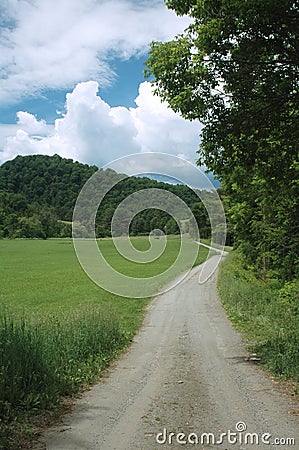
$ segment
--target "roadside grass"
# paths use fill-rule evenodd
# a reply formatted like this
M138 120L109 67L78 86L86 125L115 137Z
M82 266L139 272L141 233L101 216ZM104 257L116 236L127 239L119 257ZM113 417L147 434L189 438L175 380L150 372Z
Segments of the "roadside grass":
M299 394L299 280L283 284L275 280L262 281L257 279L251 270L245 266L242 255L235 251L230 253L220 267L218 282L219 293L225 310L237 329L243 333L247 340L251 351L256 353L265 367L273 374L282 379L292 381L294 392Z
M46 416L60 411L65 397L74 395L98 379L111 361L130 344L134 335L140 326L150 298L139 299L125 298L106 292L91 281L78 264L71 239L52 239L47 241L37 240L0 240L0 268L1 274L0 297L1 308L0 317L0 449L22 449L38 432ZM128 269L128 261L114 254L112 240L103 240L100 244L103 251L112 256L117 267L125 272L142 274L146 270L147 276L161 271L174 260L180 247L180 240L170 239L164 256L149 265L132 263ZM147 238L133 238L133 244L140 250L146 250L149 244ZM199 248L196 264L202 262L207 254L207 249Z
M0 448L16 448L16 436L14 432L18 429L23 433L22 427L16 426L29 415L39 413L52 407L57 407L62 396L69 396L75 394L85 385L92 383L100 373L125 345L128 341L128 337L116 317L97 307L90 307L78 312L59 315L50 315L38 322L32 322L28 319L11 317L10 313L2 313L0 323L0 345L1 349L0 364L0 411L3 436L0 442Z

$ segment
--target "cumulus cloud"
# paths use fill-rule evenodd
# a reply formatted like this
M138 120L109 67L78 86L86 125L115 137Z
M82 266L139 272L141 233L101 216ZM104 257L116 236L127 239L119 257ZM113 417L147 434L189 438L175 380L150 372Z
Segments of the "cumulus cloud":
M166 8L163 0L142 1L132 0L61 0L57 3L50 0L7 0L1 3L0 56L0 103L5 104L13 103L30 94L36 94L46 89L70 89L78 82L94 79L100 82L102 86L110 83L115 75L109 65L111 58L116 57L124 59L145 54L148 48L148 43L154 40L168 40L188 26L189 20L185 17L179 18L171 11Z
M44 121L38 121L33 115L23 112L18 112L18 129L14 136L8 137L4 146L4 150L0 155L1 162L12 158L18 154L45 154L52 155L57 153L64 157L69 157L79 161L102 166L119 157L138 152L162 152L182 156L194 162L199 142L200 124L197 120L192 122L185 120L173 111L157 97L153 95L150 83L146 82L140 84L135 108L117 107L111 107L98 94L98 82L94 81L78 83L73 92L67 94L64 116L56 119L54 127L46 125Z
M44 120L38 121L35 116L27 112L22 111L18 111L20 112L17 112L17 119L18 117L17 125L21 128L25 128L28 133L33 134L39 134L44 135L48 133L49 132L48 127L45 121Z
M133 120L138 131L136 138L142 152L150 152L157 151L179 155L188 159L198 147L199 121L192 122L182 119L180 115L172 111L165 102L161 102L159 97L153 95L151 84L146 82L140 84L139 91L139 95L136 99L137 108L131 110Z

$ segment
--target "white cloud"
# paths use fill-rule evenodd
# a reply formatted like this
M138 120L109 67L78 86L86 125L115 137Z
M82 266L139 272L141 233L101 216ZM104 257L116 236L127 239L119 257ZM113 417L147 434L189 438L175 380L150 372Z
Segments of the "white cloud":
M150 82L143 82L139 88L139 95L136 100L137 108L130 110L138 132L136 138L142 152L151 152L156 151L180 155L188 159L195 151L198 147L199 133L199 122L196 121L192 122L184 120L181 116L170 109L165 102L162 103L159 97L153 95Z
M39 121L29 113L18 112L18 129L14 136L8 137L4 146L4 150L0 155L1 162L12 158L18 154L32 154L36 153L52 155L57 153L64 157L69 157L79 161L102 166L119 157L138 152L162 152L177 155L182 155L191 161L195 161L199 141L200 125L198 121L190 122L185 120L171 110L166 103L161 103L160 99L153 95L150 83L146 82L141 83L136 101L136 108L116 107L110 107L98 94L98 82L92 81L79 83L71 93L67 94L65 115L55 120L55 127L47 126L44 121Z
M1 151L4 147L6 144L6 142L7 138L13 136L17 131L19 127L15 124L0 124L0 162L1 160Z
M13 103L30 94L36 94L45 89L66 89L71 88L80 81L95 79L103 85L110 83L114 75L109 65L109 59L114 56L125 59L135 55L141 55L147 51L149 42L153 40L167 40L183 30L190 23L188 18L179 18L171 11L166 8L163 0L149 1L117 0L61 0L57 3L50 0L7 0L1 7L7 26L2 25L0 32L0 103L5 104Z
M35 116L27 112L22 111L18 111L17 114L18 121L17 124L20 128L25 128L28 133L31 134L39 134L44 135L48 133L49 131L48 127L45 121L44 120L38 121Z

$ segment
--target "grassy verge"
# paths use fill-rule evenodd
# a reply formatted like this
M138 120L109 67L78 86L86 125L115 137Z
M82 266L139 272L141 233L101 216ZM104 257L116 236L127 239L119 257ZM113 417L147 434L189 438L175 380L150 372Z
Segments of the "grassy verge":
M132 338L140 326L150 299L137 299L120 297L105 291L90 281L78 263L71 240L65 239L44 241L34 240L0 240L0 270L1 274L0 297L1 310L0 315L0 449L19 449L32 440L39 431L42 424L47 422L53 411L60 412L65 396L71 397L98 379L109 364L131 342ZM169 240L169 245L164 256L151 265L140 264L130 265L115 254L111 240L101 242L102 249L113 261L117 269L130 273L145 273L149 276L163 270L174 261L181 244L178 239ZM145 250L149 247L147 238L137 238L133 241L138 249ZM198 247L197 265L205 259L208 250Z
M122 328L117 318L98 307L85 307L80 312L58 315L50 315L35 323L26 318L13 318L11 313L2 313L0 321L0 408L2 439L1 448L17 448L18 441L22 441L23 429L29 415L35 415L59 405L59 401L62 396L71 395L78 392L84 385L92 383L109 362L128 342L128 336Z
M299 282L295 281L283 284L273 280L263 282L255 278L254 274L245 265L241 255L233 251L226 259L220 268L218 283L219 293L228 315L238 330L242 332L247 339L251 349L261 358L261 362L275 375L283 379L294 380L294 389L298 393L299 381Z

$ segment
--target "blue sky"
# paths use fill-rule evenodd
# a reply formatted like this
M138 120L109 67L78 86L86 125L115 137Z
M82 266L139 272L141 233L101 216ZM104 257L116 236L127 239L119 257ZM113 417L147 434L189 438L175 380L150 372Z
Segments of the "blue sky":
M140 84L145 81L143 74L144 66L147 54L141 56L135 57L134 56L127 60L123 60L119 58L112 59L110 62L111 68L115 75L112 83L101 88L101 98L113 107L118 106L135 107L135 99L138 94L138 88ZM34 115L40 120L44 119L47 123L54 124L57 115L57 111L63 111L67 93L75 87L75 84L67 89L46 89L34 95L25 96L16 103L4 102L0 103L0 123L5 124L16 124L16 111L26 111Z
M199 147L201 124L184 120L153 94L150 83L144 80L143 72L150 41L155 40L169 40L189 26L188 17L177 17L174 12L167 9L163 0L61 0L55 3L51 0L2 0L0 15L0 164L20 154L57 154L86 163L102 166L114 159L134 153L147 152L162 152L182 157L192 162L196 161L196 151Z

